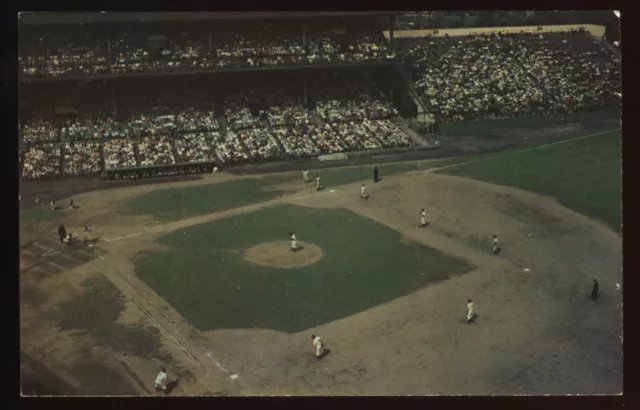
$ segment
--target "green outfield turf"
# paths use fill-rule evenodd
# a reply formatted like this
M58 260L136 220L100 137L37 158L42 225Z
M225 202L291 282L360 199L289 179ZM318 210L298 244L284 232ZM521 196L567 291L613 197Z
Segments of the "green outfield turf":
M465 176L498 184L512 186L555 197L562 204L586 215L604 222L617 232L621 232L621 130L615 130L581 139L521 152L512 152L508 155L496 154L482 158L477 162L443 170L438 172L454 175Z
M51 211L48 205L46 206L42 205L32 209L27 210L21 213L20 216L21 219L30 220L40 222L49 222L59 220L64 216L58 211Z
M422 245L403 243L401 233L345 210L316 209L292 206L282 206L191 227L159 238L158 242L167 246L168 250L139 256L135 261L136 274L164 298L195 326L203 331L224 328L265 328L288 332L297 332L351 315L410 293L428 284L473 269L466 262ZM242 251L249 247L263 243L287 240L289 231L294 231L301 243L312 243L324 250L324 257L315 264L299 268L281 269L249 264L243 260Z
M164 221L179 220L199 215L223 211L252 204L271 200L281 195L282 191L272 190L263 190L263 188L290 180L291 176L274 176L262 178L231 181L217 184L161 189L155 190L136 197L123 203L119 208L119 213L140 215L144 214L153 215L156 219Z

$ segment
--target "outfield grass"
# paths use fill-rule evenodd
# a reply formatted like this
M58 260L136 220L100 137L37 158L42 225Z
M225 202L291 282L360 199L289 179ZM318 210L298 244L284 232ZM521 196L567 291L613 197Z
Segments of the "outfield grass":
M560 144L538 148L528 151L495 154L484 158L480 157L478 162L438 171L446 174L463 176L503 185L512 186L557 198L560 203L586 215L604 222L617 232L621 232L621 133L619 129L610 132Z
M19 217L22 219L40 222L50 222L55 221L61 219L61 214L56 211L51 211L47 204L46 208L44 205L33 209L26 210L25 212L21 213Z
M297 332L351 315L410 293L428 284L472 269L466 262L421 245L407 245L401 242L402 234L346 210L332 210L282 206L191 227L159 238L158 242L169 247L168 250L139 256L136 260L136 274L199 329L204 331L225 328L265 328L288 332ZM315 264L300 268L282 269L253 265L243 260L242 250L266 242L287 240L289 231L294 231L301 242L313 243L324 250L324 257Z
M289 176L272 176L259 179L247 179L225 182L217 184L161 189L149 192L131 199L120 205L119 212L123 214L129 214L140 215L145 214L152 215L157 219L163 221L179 220L199 215L223 211L256 203L268 201L280 196L283 192L276 190L262 190L267 186L285 182L293 177Z
M87 279L82 285L83 292L72 299L61 304L54 310L49 312L49 316L56 321L58 329L70 331L75 331L92 336L96 342L103 346L107 346L117 351L145 358L161 360L166 363L171 363L173 359L162 351L159 329L137 325L124 325L116 322L125 308L123 295L108 279L102 276Z

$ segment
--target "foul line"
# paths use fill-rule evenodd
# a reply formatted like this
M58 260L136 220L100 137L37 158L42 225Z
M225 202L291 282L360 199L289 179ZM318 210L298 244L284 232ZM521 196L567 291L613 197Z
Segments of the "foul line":
M105 239L104 242L111 242L137 236L144 234L142 233L134 233L136 234L126 235L128 236L119 237L111 239Z
M424 171L431 172L436 172L445 169L459 167L471 164L509 156L522 153L557 145L575 141L600 135L619 130L620 128L613 129L596 133L582 136L554 142L533 147L523 149L503 154L495 154L497 155L485 154L489 157L482 158L478 158L474 160L440 167L429 168Z

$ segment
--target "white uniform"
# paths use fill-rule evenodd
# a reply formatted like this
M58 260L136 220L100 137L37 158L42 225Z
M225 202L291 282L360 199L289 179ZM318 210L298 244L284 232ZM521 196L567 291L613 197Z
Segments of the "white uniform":
M214 166L212 172L212 174L218 172L218 167L216 166Z
M497 237L493 239L493 252L495 253L497 251L498 245L498 239Z
M316 183L316 189L319 189L320 185L320 178L318 175L315 179Z
M50 205L52 211L56 209L55 203L56 202L52 201L51 200Z
M361 186L361 198L367 197L366 196L366 188L363 184L363 186Z
M306 182L310 182L309 181L308 171L306 170L305 169L302 173L303 177L303 180L306 184Z
M471 302L470 301L467 305L467 320L470 321L473 317L474 313L474 309L475 307L473 303Z
M167 376L165 372L161 371L157 376L155 381L155 385L156 389L160 389L165 390L166 388Z
M313 340L313 344L315 352L316 357L320 357L322 353L323 347L323 345L321 340L319 336L316 336Z
M297 247L297 240L295 234L293 234L290 236L291 244L291 249L296 249Z
M425 211L421 211L421 215L420 213L421 219L421 225L426 225L426 213Z

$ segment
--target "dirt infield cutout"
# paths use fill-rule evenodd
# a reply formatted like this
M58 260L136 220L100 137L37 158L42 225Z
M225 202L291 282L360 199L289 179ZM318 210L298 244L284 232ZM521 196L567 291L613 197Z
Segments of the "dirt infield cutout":
M298 246L303 248L295 252L290 251L290 241L277 241L257 245L249 248L244 251L243 256L245 260L253 264L286 269L306 266L311 265L317 262L323 257L323 253L322 249L315 245L310 243L298 243Z

